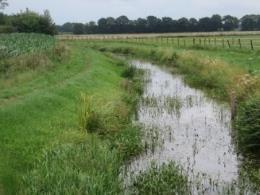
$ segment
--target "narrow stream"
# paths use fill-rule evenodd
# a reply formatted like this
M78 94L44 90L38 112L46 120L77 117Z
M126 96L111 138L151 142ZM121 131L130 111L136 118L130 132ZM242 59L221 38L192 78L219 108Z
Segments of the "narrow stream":
M186 85L180 75L173 75L166 69L149 63L138 61L131 61L132 65L145 71L147 83L145 87L144 93L139 103L137 118L137 122L143 126L143 141L148 147L146 153L137 157L126 166L126 175L125 180L127 184L140 173L147 170L150 166L152 162L158 165L165 163L174 162L182 167L184 174L187 174L191 188L191 194L225 194L232 189L232 194L242 193L243 194L251 194L245 189L239 189L239 171L240 161L235 149L235 145L232 143L231 114L227 105L220 104L213 100L206 97L202 91L194 89Z

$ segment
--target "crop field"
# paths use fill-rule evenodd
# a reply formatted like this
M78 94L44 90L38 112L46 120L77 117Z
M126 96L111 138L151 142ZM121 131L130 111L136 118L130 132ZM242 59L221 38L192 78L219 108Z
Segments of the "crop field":
M260 190L259 158L260 144L259 132L260 126L260 32L233 32L218 34L200 33L188 34L94 35L59 35L55 37L39 34L0 34L0 194L193 194L239 194L258 194Z
M13 33L15 34L0 34L0 54L1 58L12 57L18 56L22 54L29 53L34 53L48 50L54 46L55 40L52 36L35 34L17 34Z

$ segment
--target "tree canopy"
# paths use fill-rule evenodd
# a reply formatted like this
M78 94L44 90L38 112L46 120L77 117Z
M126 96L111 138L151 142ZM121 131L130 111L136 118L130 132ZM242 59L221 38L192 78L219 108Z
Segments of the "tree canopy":
M169 17L158 18L155 16L149 16L146 18L139 18L135 20L131 20L126 16L121 16L117 18L109 17L105 18L101 18L96 22L92 21L88 23L81 25L82 30L84 25L84 33L81 29L80 33L94 34L105 33L111 34L116 33L158 33L181 32L205 32L222 31L245 30L260 30L260 15L247 15L239 19L236 17L230 15L222 16L216 14L210 17L204 17L199 19L193 18L187 18L183 17L179 19L175 20ZM62 32L74 32L73 28L78 28L80 24L72 23L66 23L58 28ZM77 34L79 33L77 30Z
M11 32L15 32L36 33L42 33L52 35L56 34L57 30L48 10L45 10L43 14L39 14L28 9L26 9L26 11L18 13L18 14L8 16L3 14L4 13L0 13L0 33L2 32L6 33Z

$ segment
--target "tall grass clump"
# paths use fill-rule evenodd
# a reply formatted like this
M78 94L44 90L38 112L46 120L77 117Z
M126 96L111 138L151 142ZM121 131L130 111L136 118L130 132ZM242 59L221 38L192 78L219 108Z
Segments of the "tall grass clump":
M238 109L235 126L238 132L239 145L242 150L246 152L249 152L259 158L260 156L260 97L259 95L257 96L253 96L251 97L246 101L241 104Z
M97 109L95 106L93 98L83 93L81 93L80 98L79 113L79 117L80 129L87 132L91 133L99 131L103 128L103 126L100 114L96 111Z
M190 190L189 190L187 177L183 176L180 168L176 166L173 162L172 162L168 164L164 164L161 166L157 166L153 164L152 165L147 171L140 174L135 180L132 186L131 187L135 194L189 194Z

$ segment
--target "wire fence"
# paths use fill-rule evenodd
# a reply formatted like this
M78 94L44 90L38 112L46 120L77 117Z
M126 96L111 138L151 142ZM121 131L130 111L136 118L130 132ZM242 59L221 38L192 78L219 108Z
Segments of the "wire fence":
M236 49L259 50L260 48L260 37L258 38L248 38L222 37L224 38L216 37L198 37L196 38L192 37L188 38L188 37L183 38L161 37L160 38L156 37L157 38L138 38L132 39L132 38L124 40L123 39L119 39L119 41L140 43L143 44L152 44L168 46L183 47L194 47L215 48L221 48Z
M57 37L58 39L63 40L77 40L96 41L119 42L131 43L142 44L149 44L165 46L172 46L181 48L190 47L212 48L235 49L258 50L260 50L260 35L247 35L249 36L243 35L239 36L237 35L231 36L233 35L221 36L205 36L206 34L204 36L198 37L195 36L191 37L184 36L182 37L154 35L155 36L149 35L102 35L62 35Z

